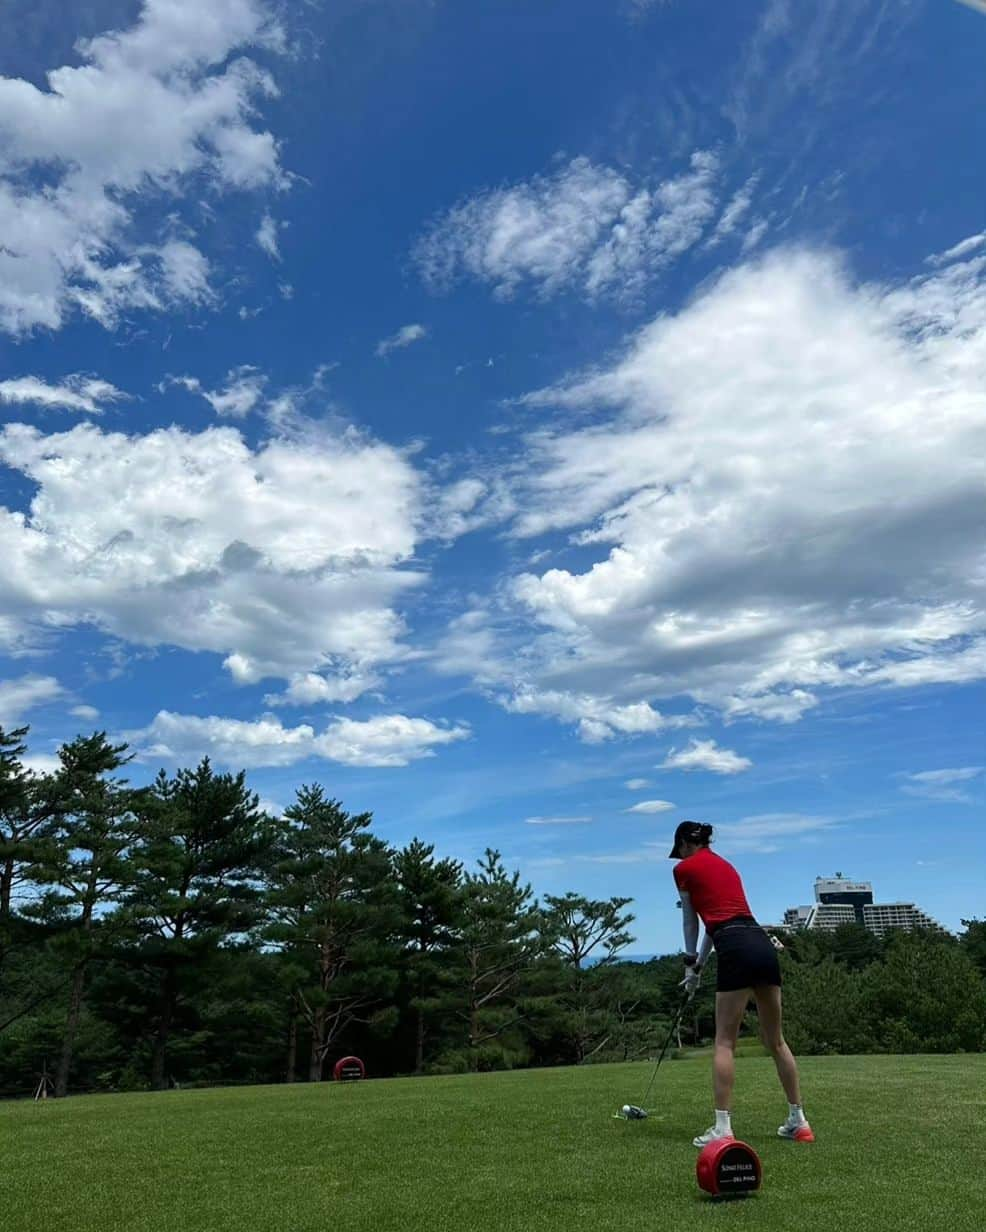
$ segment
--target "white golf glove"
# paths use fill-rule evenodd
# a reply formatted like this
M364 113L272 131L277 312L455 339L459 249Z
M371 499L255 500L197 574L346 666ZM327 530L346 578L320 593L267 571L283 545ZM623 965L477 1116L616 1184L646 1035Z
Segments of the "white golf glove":
M690 999L694 996L700 985L701 977L701 969L698 964L686 968L684 977L678 986L684 989L686 996Z

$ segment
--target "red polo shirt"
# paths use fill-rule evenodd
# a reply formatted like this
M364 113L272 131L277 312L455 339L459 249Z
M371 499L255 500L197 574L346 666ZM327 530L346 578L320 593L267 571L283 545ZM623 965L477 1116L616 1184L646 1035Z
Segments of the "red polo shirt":
M688 892L691 903L707 929L736 916L752 916L739 874L731 864L707 848L703 848L674 866L673 873L678 890Z

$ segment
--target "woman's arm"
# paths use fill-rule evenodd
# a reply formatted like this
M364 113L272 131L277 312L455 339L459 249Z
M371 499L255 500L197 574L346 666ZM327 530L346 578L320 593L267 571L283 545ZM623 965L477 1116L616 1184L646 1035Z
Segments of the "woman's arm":
M702 968L705 965L712 947L712 939L707 930L703 937L702 943L698 959L698 966Z
M680 891L680 897L682 913L684 940L684 951L688 956L697 955L698 949L699 918L690 900L690 894L686 891Z
M702 967L707 960L712 947L712 940L707 931L704 935L700 951L698 944L699 918L691 902L688 892L681 890L680 895L683 916L684 950L687 955L698 955L697 966Z

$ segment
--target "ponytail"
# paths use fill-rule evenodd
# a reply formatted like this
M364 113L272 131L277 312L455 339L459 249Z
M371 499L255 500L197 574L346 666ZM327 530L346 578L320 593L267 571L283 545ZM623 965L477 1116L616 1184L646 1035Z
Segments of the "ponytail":
M703 847L707 847L712 839L713 832L713 828L711 824L704 823L700 824L698 840Z

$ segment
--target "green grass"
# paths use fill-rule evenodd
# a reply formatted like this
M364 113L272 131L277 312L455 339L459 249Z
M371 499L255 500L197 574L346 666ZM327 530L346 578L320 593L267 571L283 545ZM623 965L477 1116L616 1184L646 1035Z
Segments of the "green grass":
M611 1119L618 1104L640 1100L651 1069L645 1064L341 1085L247 1088L94 1097L0 1105L3 1232L326 1232L338 1230L541 1232L750 1228L841 1232L897 1230L969 1232L983 1228L981 1179L986 1150L986 1056L813 1058L802 1061L805 1101L818 1141L811 1147L779 1141L774 1132L786 1108L768 1059L740 1059L733 1129L762 1155L765 1187L753 1198L727 1203L711 1202L696 1188L691 1137L709 1123L709 1059L698 1057L662 1067L646 1123Z

